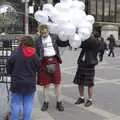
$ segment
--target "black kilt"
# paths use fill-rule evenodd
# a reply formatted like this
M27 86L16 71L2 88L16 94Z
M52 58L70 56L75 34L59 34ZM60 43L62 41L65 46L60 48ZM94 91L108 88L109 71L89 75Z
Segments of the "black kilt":
M75 77L73 81L73 83L80 85L89 86L94 86L94 82L95 70L95 66L91 65L87 65L87 64L83 62L84 63L80 63L82 64L78 65L77 71Z

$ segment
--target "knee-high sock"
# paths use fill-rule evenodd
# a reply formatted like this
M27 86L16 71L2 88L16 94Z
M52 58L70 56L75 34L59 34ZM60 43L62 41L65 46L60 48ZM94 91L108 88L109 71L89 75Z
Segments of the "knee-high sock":
M61 86L59 85L55 85L55 89L56 101L59 101L57 102L61 101Z
M45 86L43 89L43 96L44 102L48 102L49 100L48 94L49 88L49 86Z

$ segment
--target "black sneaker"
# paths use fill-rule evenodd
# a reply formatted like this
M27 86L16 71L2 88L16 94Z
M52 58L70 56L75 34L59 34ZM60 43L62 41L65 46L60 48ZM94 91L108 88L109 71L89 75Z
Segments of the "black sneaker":
M62 111L60 112L64 111L64 108L61 101L59 102L57 102L56 105L56 109L58 109L58 111Z
M49 103L48 102L44 102L41 109L42 111L46 111L48 109L48 105Z
M74 103L76 104L80 104L84 103L85 99L84 101L84 98L78 98L78 100Z
M87 100L85 104L85 107L88 107L92 105L92 101L91 100Z

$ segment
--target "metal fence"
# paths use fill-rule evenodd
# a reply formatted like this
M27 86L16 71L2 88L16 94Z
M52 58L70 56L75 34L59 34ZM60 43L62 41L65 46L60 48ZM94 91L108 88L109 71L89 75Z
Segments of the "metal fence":
M19 44L19 40L15 38L1 37L0 38L0 84L5 84L6 85L7 95L9 96L9 83L11 82L10 78L7 73L6 69L6 65L8 57L10 56L12 52L16 49ZM8 98L9 101L9 97Z

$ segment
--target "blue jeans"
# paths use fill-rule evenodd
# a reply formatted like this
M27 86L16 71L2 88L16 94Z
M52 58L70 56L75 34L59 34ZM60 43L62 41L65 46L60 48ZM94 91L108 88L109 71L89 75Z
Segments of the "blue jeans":
M19 118L19 112L20 114L21 107L22 105L23 120L31 120L31 116L32 112L33 104L34 93L28 94L23 94L15 93L11 93L10 109L10 120L18 120Z

